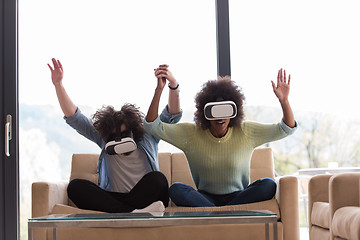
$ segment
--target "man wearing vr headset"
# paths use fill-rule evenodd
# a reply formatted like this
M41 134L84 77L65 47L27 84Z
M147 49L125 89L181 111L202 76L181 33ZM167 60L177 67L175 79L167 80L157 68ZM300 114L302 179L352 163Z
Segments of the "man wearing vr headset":
M281 105L283 112L283 119L277 124L266 124L244 120L243 103L245 98L240 88L228 77L223 77L218 80L206 82L196 96L195 100L197 109L194 116L195 124L189 123L182 123L171 125L162 122L158 116L159 96L154 96L145 119L144 126L145 130L183 150L187 158L194 182L197 187L197 191L190 186L182 183L174 183L170 188L169 192L171 200L178 206L200 207L205 206L218 206L244 204L268 200L274 197L276 190L276 184L271 178L266 178L250 183L250 162L253 150L265 143L278 140L292 134L298 127L288 100L290 88L290 74L287 81L285 70L279 69L276 84L272 81L273 90ZM167 77L160 71L156 77Z
M67 191L70 198L78 208L108 212L162 212L168 205L169 198L167 178L159 171L158 156L158 145L159 139L143 130L143 115L135 105L125 104L118 112L111 106L105 106L96 112L90 119L83 115L80 110L72 101L68 95L62 83L63 77L63 68L59 60L52 59L54 67L48 64L52 75L52 79L60 105L67 123L79 133L95 143L101 148L98 164L98 185L83 179L75 179L70 182ZM179 98L176 79L168 75L170 89L168 105L161 115L161 120L170 124L178 122L182 115ZM161 65L153 71L160 69L167 71L169 65Z

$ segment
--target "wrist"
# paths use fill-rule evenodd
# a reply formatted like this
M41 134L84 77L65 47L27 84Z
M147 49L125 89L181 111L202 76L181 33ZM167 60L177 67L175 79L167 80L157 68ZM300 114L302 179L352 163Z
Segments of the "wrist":
M175 80L175 82L169 82L168 87L172 90L177 90L179 86L179 82L178 84Z
M55 88L56 89L60 89L65 87L63 86L62 82L57 82L59 83L53 83L53 84Z
M169 78L168 81L168 86L173 87L171 88L175 88L178 84L177 80L174 78Z
M289 104L289 103L288 99L279 99L280 104L283 105Z

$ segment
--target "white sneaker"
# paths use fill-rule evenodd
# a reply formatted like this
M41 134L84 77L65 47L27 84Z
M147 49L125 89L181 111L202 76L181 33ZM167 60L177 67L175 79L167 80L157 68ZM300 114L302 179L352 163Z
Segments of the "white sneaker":
M164 212L165 208L162 201L156 201L158 202L154 202L148 206L142 209L136 209L132 211L132 213L136 213L151 212Z

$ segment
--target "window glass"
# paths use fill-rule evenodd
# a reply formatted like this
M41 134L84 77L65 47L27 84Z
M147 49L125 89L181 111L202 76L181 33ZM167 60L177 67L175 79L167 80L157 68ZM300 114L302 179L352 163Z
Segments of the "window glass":
M136 104L146 114L157 83L152 70L162 63L169 64L171 70L180 84L181 104L184 114L182 121L191 121L194 110L194 95L206 80L216 78L216 40L215 3L204 0L198 1L137 0L129 1L107 0L101 2L92 0L64 0L60 2L53 0L36 0L30 1L20 0L19 5L19 54L20 136L21 219L21 238L26 239L27 229L26 219L30 217L30 209L31 183L37 181L69 181L71 158L72 153L99 153L100 149L94 144L78 134L65 123L51 80L50 70L47 65L53 57L61 60L65 71L63 83L75 104L81 108L82 112L89 116L104 105L112 105L118 109L127 102ZM178 151L173 147L161 142L160 151ZM167 104L168 92L165 88L160 106Z
M360 35L358 29L360 21L360 16L357 12L360 6L359 2L354 0L336 1L319 0L289 1L282 0L268 1L264 0L254 1L243 1L229 0L230 14L230 31L232 79L238 82L242 87L246 97L246 114L248 119L272 123L280 120L282 116L280 105L273 92L270 80L276 80L278 69L283 68L291 75L291 83L290 100L299 128L295 134L289 138L267 145L273 147L276 172L281 175L292 174L298 174L300 169L317 168L313 173L325 173L336 167L348 167L353 169L360 166L360 113L357 109L357 104L360 100L359 88L360 44ZM299 176L299 191L300 201L306 199L307 180L312 176ZM299 205L304 206L300 213L302 226L306 225L306 201Z
M344 141L335 137L342 137L352 141L354 135L359 136L358 123L360 112L356 110L356 103L360 101L360 96L357 92L359 75L358 71L360 50L359 42L360 34L356 31L360 18L356 11L359 6L358 1L344 1L340 3L336 1L303 1L299 2L289 1L230 1L230 26L232 79L238 82L242 87L246 97L249 117L255 117L259 120L267 121L280 120L282 116L280 106L273 92L270 80L276 80L278 69L283 68L291 75L291 85L290 102L300 126L296 136L286 141L289 145L295 142L303 157L301 161L296 162L291 170L301 167L322 167L327 166L328 162L339 161L342 166L347 165L354 166L359 164L359 160L355 161L355 149L351 150L353 154L346 159L336 158L340 154L333 155L336 147L348 148L336 141ZM310 160L306 155L309 141L319 141L316 146L321 153L318 157L308 149L312 155ZM311 135L312 130L316 131ZM277 115L274 114L277 109Z

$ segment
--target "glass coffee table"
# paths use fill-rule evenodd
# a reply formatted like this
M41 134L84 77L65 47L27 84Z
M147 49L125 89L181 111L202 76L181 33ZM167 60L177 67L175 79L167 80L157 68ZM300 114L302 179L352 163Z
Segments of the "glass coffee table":
M273 223L273 239L277 240L277 216L274 212L266 211L211 211L207 212L175 212L153 213L111 213L89 214L57 214L28 219L28 240L33 240L33 228L53 228L53 239L57 240L57 228L97 228L146 227L169 226L192 225L223 224L263 223L265 226L265 234L264 239L269 240L269 224Z

